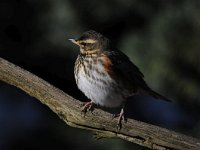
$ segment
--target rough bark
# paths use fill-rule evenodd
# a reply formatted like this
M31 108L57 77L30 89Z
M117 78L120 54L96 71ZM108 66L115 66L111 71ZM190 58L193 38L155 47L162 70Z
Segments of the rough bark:
M116 131L117 120L111 118L113 115L100 109L95 109L94 114L88 113L84 116L80 111L81 107L81 102L68 95L62 91L56 88L40 78L25 70L1 58L0 59L0 80L5 82L8 84L13 85L19 88L28 94L34 97L46 105L70 126L74 127L79 128L90 130L96 133L96 138L120 138L152 149L165 150L169 149L173 149L188 150L188 149L195 150L200 150L200 140L169 130L153 125L131 119L124 123L122 128L120 131Z

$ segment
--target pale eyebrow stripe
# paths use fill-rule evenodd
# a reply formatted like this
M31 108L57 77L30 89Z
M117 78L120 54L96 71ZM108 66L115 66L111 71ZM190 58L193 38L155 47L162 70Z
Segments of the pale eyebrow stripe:
M83 42L88 43L92 43L90 44L95 43L96 43L96 40L91 39L87 39L85 40L81 40L80 43Z

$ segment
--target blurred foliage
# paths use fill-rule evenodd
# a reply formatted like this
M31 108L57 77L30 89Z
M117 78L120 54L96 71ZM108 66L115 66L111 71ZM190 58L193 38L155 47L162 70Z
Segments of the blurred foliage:
M81 99L86 98L78 91L73 78L73 66L78 53L78 48L74 46L67 41L68 38L74 38L80 36L84 31L92 29L102 33L111 39L114 44L121 50L128 55L133 62L137 65L144 74L146 82L154 89L172 99L187 111L193 114L189 122L193 119L199 121L200 95L199 91L200 87L200 8L200 1L196 0L133 0L103 0L99 1L85 0L45 0L41 1L21 0L3 0L0 4L0 17L1 21L0 28L0 53L1 57L5 58L31 71L75 97ZM199 137L199 126L199 122L191 133ZM145 103L142 108L146 108Z

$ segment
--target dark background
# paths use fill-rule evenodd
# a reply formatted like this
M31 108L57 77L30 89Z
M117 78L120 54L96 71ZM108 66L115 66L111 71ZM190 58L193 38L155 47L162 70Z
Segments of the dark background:
M132 114L133 118L147 122L180 132L195 137L200 138L200 70L200 2L196 0L113 0L103 0L99 1L85 0L44 0L38 1L24 0L1 0L0 5L0 57L12 62L26 69L35 74L76 98L83 100L87 99L76 87L73 74L73 68L75 60L79 52L78 48L71 44L67 39L79 37L85 31L92 29L102 33L111 39L119 49L126 53L145 75L145 79L152 88L173 100L172 103L154 100L151 98L133 98L130 105L128 105L128 112ZM37 100L27 95L23 92L10 85L0 82L0 150L21 150L66 149L114 149L118 150L141 149L147 149L134 144L120 140L114 139L94 140L91 132L86 131L69 127L44 105Z

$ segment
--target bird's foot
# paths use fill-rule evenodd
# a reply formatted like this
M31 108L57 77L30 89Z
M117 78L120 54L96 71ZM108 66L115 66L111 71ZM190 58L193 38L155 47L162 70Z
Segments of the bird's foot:
M119 131L121 129L122 125L122 121L126 121L125 122L128 120L124 117L124 108L122 108L119 114L116 114L112 117L117 118L117 130Z
M91 112L94 110L93 106L94 104L91 100L90 102L86 102L83 104L83 108L81 112L85 113L84 114L88 111L92 111Z

